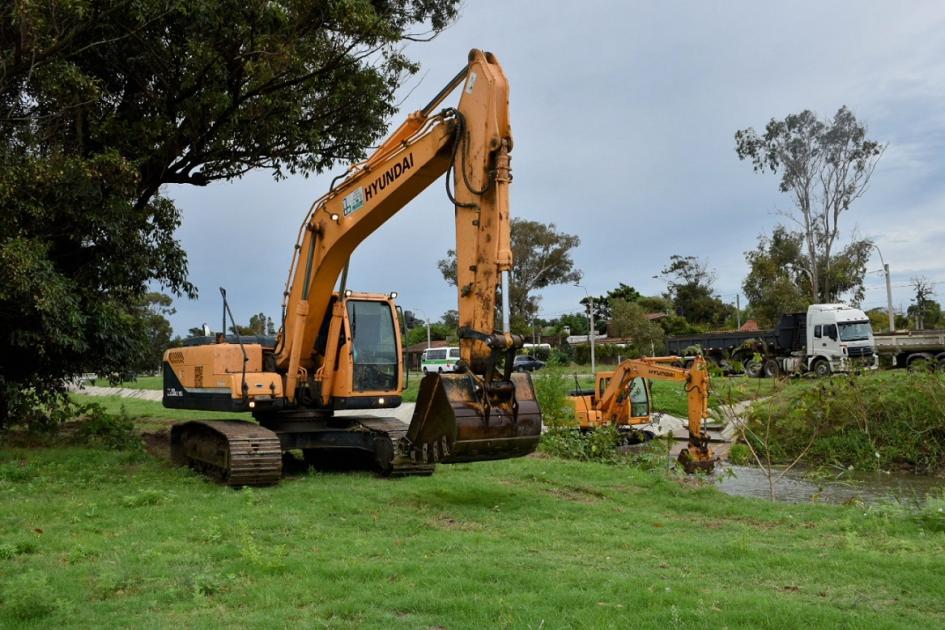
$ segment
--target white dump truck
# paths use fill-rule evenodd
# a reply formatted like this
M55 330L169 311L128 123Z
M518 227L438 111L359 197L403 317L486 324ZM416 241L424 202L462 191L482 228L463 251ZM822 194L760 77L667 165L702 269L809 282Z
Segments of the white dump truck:
M810 305L806 313L782 314L776 328L767 330L719 332L696 335L672 336L667 339L667 348L671 354L686 354L689 347L698 346L706 358L724 368L740 363L748 375L755 376L772 376L813 372L822 377L835 372L847 372L855 368L874 368L878 366L876 346L868 317L862 310L840 303Z

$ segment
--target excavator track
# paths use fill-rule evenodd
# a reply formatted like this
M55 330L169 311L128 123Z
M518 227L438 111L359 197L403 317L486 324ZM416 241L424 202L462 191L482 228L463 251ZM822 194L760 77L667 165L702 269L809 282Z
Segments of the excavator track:
M192 421L173 426L171 433L171 459L179 465L187 465L226 485L233 486L264 486L278 483L282 474L282 449L279 438L276 433L252 423L239 421Z

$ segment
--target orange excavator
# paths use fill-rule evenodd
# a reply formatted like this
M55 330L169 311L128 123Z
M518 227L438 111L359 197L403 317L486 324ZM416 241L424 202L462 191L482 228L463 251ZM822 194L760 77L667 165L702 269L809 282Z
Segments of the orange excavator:
M283 452L299 448L310 463L367 463L386 475L431 474L435 463L465 462L523 456L534 450L540 438L541 416L529 374L512 373L513 356L524 340L510 333L508 280L511 264L509 200L511 135L508 106L508 81L493 54L473 49L464 68L421 110L413 113L364 161L351 166L345 177L312 205L299 231L283 300L281 329L275 339L219 335L191 340L187 346L168 350L164 356L164 406L172 408L251 412L257 423L238 421L191 421L172 427L171 448L174 461L200 469L228 485L267 485L280 480ZM445 173L447 194L455 209L460 361L454 373L430 374L422 378L415 410L409 426L392 417L335 414L340 410L362 411L399 407L405 380L400 321L395 292L386 295L356 292L347 287L348 260L361 242ZM459 106L436 111L442 101L461 85ZM501 284L501 328L496 330L497 287ZM224 330L228 306L224 292Z
M663 380L684 382L687 394L688 410L688 446L679 453L679 462L688 473L700 470L712 472L716 458L709 446L710 438L703 425L708 413L709 377L704 358L698 355L687 368L675 367L683 358L675 356L626 359L612 371L597 372L593 391L574 390L569 397L581 430L586 431L609 425L628 433L637 426L649 424L651 420L650 391L648 380Z

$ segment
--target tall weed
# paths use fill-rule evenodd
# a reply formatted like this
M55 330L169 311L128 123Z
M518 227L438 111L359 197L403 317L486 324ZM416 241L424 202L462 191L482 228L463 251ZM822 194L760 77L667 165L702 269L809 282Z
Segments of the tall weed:
M815 439L806 456L808 462L821 465L832 465L867 470L902 468L922 474L933 474L945 471L945 374L895 372L828 378L811 387L790 387L767 402L754 406L749 417L750 426L760 426L769 413L774 416L768 443L774 461L789 461L803 450L814 434Z

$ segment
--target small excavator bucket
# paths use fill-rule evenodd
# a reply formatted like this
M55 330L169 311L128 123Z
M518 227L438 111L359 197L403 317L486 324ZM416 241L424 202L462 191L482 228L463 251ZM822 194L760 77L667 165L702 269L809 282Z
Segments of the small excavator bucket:
M417 462L434 463L454 463L511 458L527 455L537 447L541 432L541 415L530 376L526 373L513 373L510 381L489 382L468 372L463 373L429 374L422 379L414 414L405 439L400 446L400 455Z

